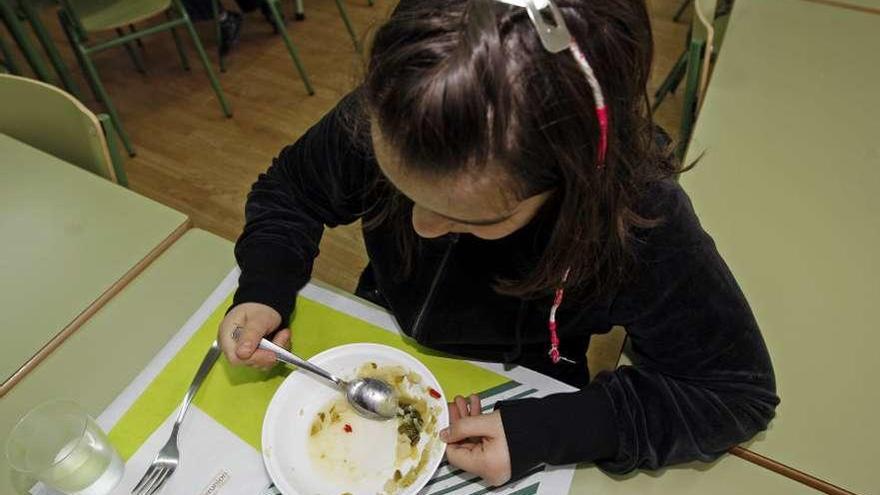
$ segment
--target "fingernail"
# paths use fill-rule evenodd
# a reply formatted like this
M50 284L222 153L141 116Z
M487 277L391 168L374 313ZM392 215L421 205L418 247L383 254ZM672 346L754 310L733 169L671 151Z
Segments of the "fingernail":
M448 439L449 435L449 429L447 428L445 428L440 431L439 435L441 439L442 440L446 441Z
M241 344L239 347L242 351L249 352L253 350L254 348L253 344L252 344L248 342Z

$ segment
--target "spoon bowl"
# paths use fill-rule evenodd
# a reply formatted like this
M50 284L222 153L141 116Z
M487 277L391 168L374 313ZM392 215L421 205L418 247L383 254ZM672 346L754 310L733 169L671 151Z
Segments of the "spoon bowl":
M382 380L371 378L358 378L346 383L344 390L348 401L359 414L365 417L374 419L385 420L396 417L398 406L395 392L391 386Z

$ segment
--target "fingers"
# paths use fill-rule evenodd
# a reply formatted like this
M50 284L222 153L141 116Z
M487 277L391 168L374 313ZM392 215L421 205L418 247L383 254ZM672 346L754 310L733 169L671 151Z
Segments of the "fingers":
M510 479L511 473L510 457L502 422L499 412L494 412L489 414L461 418L440 433L441 439L447 442L446 456L450 464L458 468L480 476L490 484L497 486L505 483ZM454 440L464 438L476 438L476 442L458 442Z
M447 404L450 417L450 423L454 423L463 418L482 415L480 398L476 395L471 395L467 400L460 396L456 396L453 401ZM471 444L480 440L478 439L465 439L458 442L466 442Z
M483 437L494 438L503 433L496 421L495 415L479 415L462 417L458 421L451 423L449 427L440 432L440 438L448 444L462 441L472 437Z
M471 416L477 416L482 414L481 403L480 398L476 394L472 394L469 398L469 407Z
M257 352L260 341L264 335L270 331L255 321L247 321L239 327L245 330L239 334L236 344L237 343L235 351L237 359L248 362Z
M266 371L270 370L276 363L275 354L269 351L258 349L244 363L250 366Z
M261 349L257 349L250 357L243 362L248 365L267 371L274 367L277 361L274 353ZM289 349L290 345L290 337L291 333L289 329L283 329L276 333L271 340L277 345L285 349ZM238 349L235 351L238 353Z
M218 340L227 359L232 365L239 365L243 364L238 358L236 354L236 349L237 345L235 341L232 337L232 333L236 327L240 325L239 321L245 320L244 311L236 311L239 309L234 307L226 316L221 323L218 332Z
M458 411L459 417L464 418L470 416L467 402L464 398L460 396L456 396L454 399L454 403Z
M290 345L291 331L288 329L282 329L276 333L272 340L272 342L281 347L285 349L290 349Z
M245 365L265 369L271 368L275 363L274 353L257 348L261 339L276 328L280 322L280 315L270 307L254 303L244 303L233 308L225 317L218 330L218 339L225 354L230 363L234 365ZM275 334L273 341L277 344L287 348L290 340L290 332L287 328ZM238 335L233 334L238 328Z
M447 460L451 465L468 472L482 476L483 468L483 460L484 452L482 444L465 443L463 444L451 444L447 445L446 454Z
M499 451L500 446L481 444L454 444L447 446L446 456L449 464L457 468L479 476L492 486L500 486L510 480L511 474L509 454Z
M454 422L461 418L460 412L455 402L447 403L450 417L450 422Z
M451 422L463 417L482 415L480 398L476 395L472 395L467 399L457 395L449 405Z

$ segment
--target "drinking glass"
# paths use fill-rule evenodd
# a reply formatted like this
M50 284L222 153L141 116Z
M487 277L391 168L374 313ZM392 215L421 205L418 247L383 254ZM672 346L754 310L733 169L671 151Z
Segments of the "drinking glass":
M11 433L6 444L6 454L12 469L13 481L20 493L26 494L35 483L40 482L65 494L72 495L105 495L111 492L121 479L124 469L121 459L105 434L90 416L75 402L67 400L55 400L43 404L30 411L20 420Z

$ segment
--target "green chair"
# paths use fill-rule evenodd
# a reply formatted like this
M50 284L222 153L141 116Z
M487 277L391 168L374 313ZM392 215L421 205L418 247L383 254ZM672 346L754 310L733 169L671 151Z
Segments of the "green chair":
M58 4L56 0L18 0L17 3L20 10L28 21L42 46L65 89L78 99L82 99L82 96L76 83L66 64L60 55L56 46L43 23L40 15L40 11L45 8L57 8ZM12 1L10 0L0 0L1 1Z
M123 186L129 186L117 145L113 128L107 115L97 116L69 94L58 88L43 82L12 75L0 74L0 99L3 103L4 112L0 112L0 132Z
M681 118L681 124L676 152L679 157L683 157L690 139L691 132L708 83L709 72L716 50L720 45L720 36L716 36L716 22L726 25L727 16L715 20L715 12L718 0L693 0L694 12L688 38L688 45L672 69L655 94L653 110L657 109L667 94L674 92L680 82L684 79L685 83L684 99Z
M0 60L0 69L5 73L20 74L20 69L19 69L12 51L0 35L0 56L3 56Z
M654 111L658 108L667 95L675 92L678 86L683 79L687 69L687 65L689 46L692 30L692 25L687 32L687 42L685 48L668 74L655 93L653 107ZM711 60L712 64L719 53L729 17L730 12L732 5L732 0L718 0L714 19L712 23L714 34L712 46ZM691 0L685 5L690 5Z
M115 108L101 82L91 58L93 53L120 46L127 46L127 51L134 61L139 59L132 42L156 33L171 30L183 67L188 70L189 65L182 41L175 28L184 26L190 36L225 115L231 117L232 113L191 21L179 0L61 0L59 19L79 61L98 100L103 103L129 155L135 156L134 149ZM168 20L151 25L140 31L125 33L124 28L145 20L156 18L163 14ZM89 36L114 31L118 37L107 41L90 42Z
M678 22L684 12L693 0L682 0L673 17L673 21Z
M52 82L52 77L42 57L32 43L19 16L18 7L17 3L12 0L0 0L0 21L5 24L10 35L13 39L33 72L41 81Z
M342 0L335 0L336 5L345 26L352 40L355 49L359 54L363 54L362 47L348 15L346 7ZM295 0L296 14L296 20L304 20L305 16L303 0ZM368 6L374 6L374 0L368 0Z
M299 57L297 48L291 39L287 31L280 13L281 11L280 0L263 0L269 10L275 30L280 33L292 60L300 76L309 95L313 95L314 91L304 67ZM223 54L219 52L221 34L219 11L219 0L212 0L213 15L215 20L215 24L218 48L218 58L221 71L226 72L226 66Z

